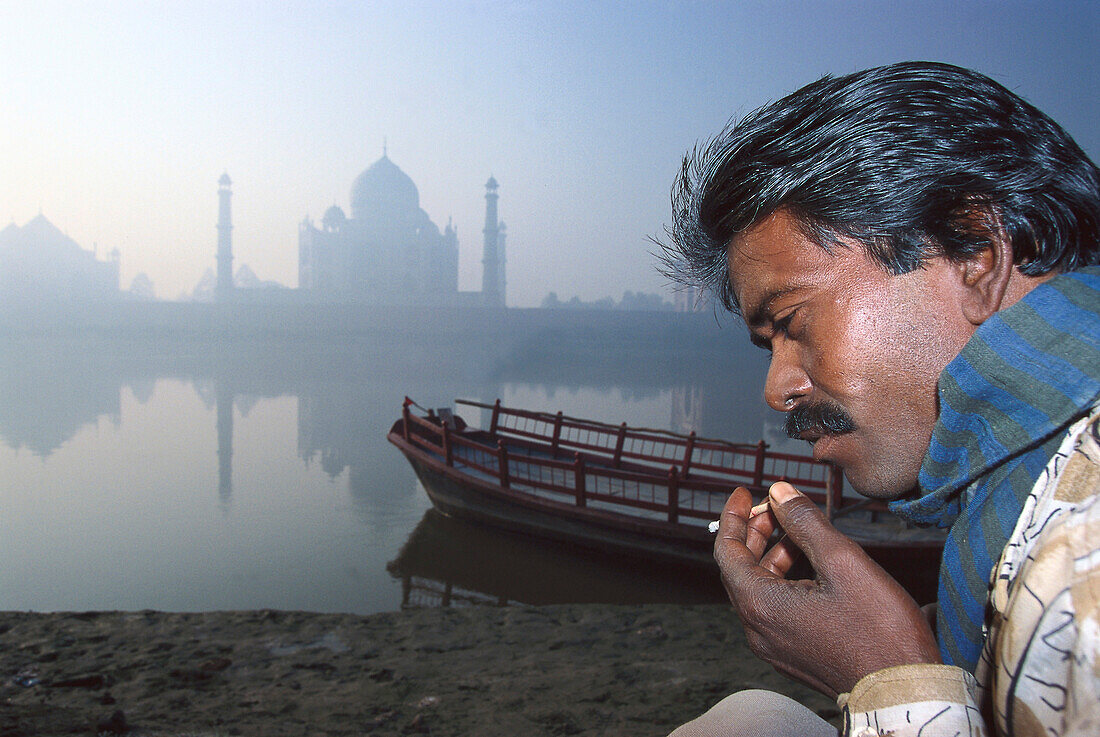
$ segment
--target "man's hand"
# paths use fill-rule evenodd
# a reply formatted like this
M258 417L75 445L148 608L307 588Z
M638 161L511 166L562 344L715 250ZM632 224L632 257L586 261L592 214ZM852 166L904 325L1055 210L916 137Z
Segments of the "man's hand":
M849 690L865 675L889 666L941 662L935 636L913 598L853 541L838 531L815 504L786 482L778 482L770 489L770 509L753 515L751 493L739 486L725 505L714 550L727 593L744 626L751 650L783 673L833 697ZM815 580L788 580L786 576L801 549L817 574ZM767 542L778 526L787 535L766 551Z

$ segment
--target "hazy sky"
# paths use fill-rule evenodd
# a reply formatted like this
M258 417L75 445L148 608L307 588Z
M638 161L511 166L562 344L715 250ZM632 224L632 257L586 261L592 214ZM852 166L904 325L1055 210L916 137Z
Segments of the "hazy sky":
M941 60L979 69L1025 97L1059 121L1095 160L1100 156L1098 89L1100 2L1027 2L782 2L417 2L413 0L353 3L0 1L0 225L25 223L40 211L85 248L120 249L123 286L146 271L161 297L176 298L215 264L218 177L226 170L233 180L234 264L247 263L261 278L297 285L297 226L307 214L317 220L332 203L349 211L349 190L356 175L381 156L384 139L391 159L417 183L423 208L441 229L453 217L460 239L460 289L479 289L485 180L492 174L500 181L500 214L508 226L509 304L534 306L550 291L586 299L664 289L647 242L668 221L668 190L684 151L728 120L818 77L905 59Z

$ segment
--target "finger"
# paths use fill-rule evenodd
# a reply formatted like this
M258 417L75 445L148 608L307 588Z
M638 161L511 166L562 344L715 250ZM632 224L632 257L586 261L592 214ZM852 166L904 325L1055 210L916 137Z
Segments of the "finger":
M718 540L724 537L738 539L744 543L746 532L746 526L751 513L752 503L751 494L743 485L735 488L727 500L721 515L718 536Z
M829 563L838 556L856 554L867 557L860 547L832 525L817 505L787 482L777 482L770 487L769 495L772 502L771 510L789 538L807 557L820 576L827 578L833 570Z
M759 558L747 546L748 518L752 504L751 495L745 487L737 487L727 500L721 516L719 530L714 542L713 555L723 573L723 579L727 570L732 571L731 575L743 575L738 572L741 568L755 566Z
M784 579L793 566L802 556L802 552L789 537L783 536L760 560L759 566Z
M766 510L750 518L747 524L746 537L746 545L758 559L763 555L768 542L779 525L770 510Z

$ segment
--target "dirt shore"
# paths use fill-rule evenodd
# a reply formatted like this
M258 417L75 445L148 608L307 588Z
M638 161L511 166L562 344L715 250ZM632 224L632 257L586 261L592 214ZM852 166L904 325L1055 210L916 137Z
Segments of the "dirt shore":
M738 623L726 606L543 606L411 610L366 616L270 611L191 613L133 612L47 613L0 612L0 732L1 736L127 734L138 736L307 735L540 735L661 736L735 689L767 688L791 695L836 722L833 702L780 676L747 651Z

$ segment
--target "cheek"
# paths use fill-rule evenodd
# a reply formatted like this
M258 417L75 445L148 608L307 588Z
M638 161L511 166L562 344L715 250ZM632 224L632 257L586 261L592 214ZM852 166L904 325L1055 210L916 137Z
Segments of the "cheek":
M891 361L882 360L887 356L899 352L900 346L896 345L893 321L885 317L883 313L852 295L837 300L833 310L822 316L821 327L815 343L817 347L812 369L822 389L841 402L862 399L881 390L890 383L888 378L896 372Z
M883 338L878 345L870 383L877 388L880 397L889 398L890 420L908 426L911 431L922 437L929 435L938 415L937 382L943 369L957 353L962 345L955 346L950 339L950 334L938 316L907 311L894 316L892 324L878 324L877 328L883 332Z
M882 299L883 291L854 294L837 300L831 315L824 315L823 326L815 343L818 348L807 365L820 388L838 401L851 404L853 409L865 403L881 404L878 400L888 399L891 410L909 414L919 409L922 415L931 398L934 403L936 380L945 362L942 335L937 325L918 315L908 305Z
M898 279L898 291L895 295L900 336L905 342L912 357L914 375L928 392L935 393L935 384L941 372L966 344L975 328L965 317L951 288L953 269L941 263L924 271L919 271Z

